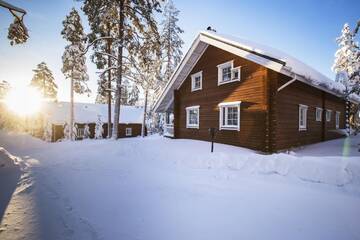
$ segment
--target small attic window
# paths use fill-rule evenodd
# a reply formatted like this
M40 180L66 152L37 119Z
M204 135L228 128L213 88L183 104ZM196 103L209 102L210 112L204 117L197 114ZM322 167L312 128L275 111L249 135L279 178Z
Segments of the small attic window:
M202 88L202 71L196 73L191 75L191 91L195 91L203 89Z
M220 85L236 81L240 81L240 66L235 68L234 67L234 62L233 60L224 63L217 66L218 68L218 85Z

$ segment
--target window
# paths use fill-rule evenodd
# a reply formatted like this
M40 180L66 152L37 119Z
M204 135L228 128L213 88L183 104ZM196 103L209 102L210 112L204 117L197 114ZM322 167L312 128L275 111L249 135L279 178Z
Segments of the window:
M186 108L186 127L189 128L199 128L199 107L201 106L191 106Z
M322 108L316 107L316 121L322 121L322 110L323 112Z
M79 138L83 138L84 136L84 128L77 128L77 137Z
M329 122L331 121L331 116L332 110L328 110L327 108L326 113L326 121Z
M300 104L299 107L299 131L305 131L307 128L307 114L308 106Z
M218 66L218 85L236 81L240 81L240 67L238 67L234 68L233 64L233 60L219 65Z
M126 136L132 136L132 128L126 128Z
M241 102L239 101L235 102L221 103L218 105L220 110L219 125L220 130L235 130L239 131L240 129L240 106Z
M203 89L202 88L202 71L199 72L191 75L191 91L195 91Z
M173 113L168 113L168 111L165 115L165 124L168 125L173 125L174 116Z
M340 116L340 112L336 111L336 116L335 121L336 125L336 129L339 129Z

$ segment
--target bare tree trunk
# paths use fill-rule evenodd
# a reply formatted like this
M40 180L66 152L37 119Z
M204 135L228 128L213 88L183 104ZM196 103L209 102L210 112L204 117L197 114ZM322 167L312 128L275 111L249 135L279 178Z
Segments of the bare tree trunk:
M122 68L123 46L123 34L124 16L123 12L124 2L123 0L120 0L119 5L119 23L118 27L119 33L119 42L118 51L117 66L117 70L116 89L115 96L114 117L113 138L114 139L118 139L118 128L120 116L121 91L122 77Z
M74 122L74 82L73 77L71 77L70 98L70 128L69 127L70 133L70 138L72 142L74 139L74 134L73 130Z
M145 137L145 131L146 117L147 109L148 93L148 89L146 89L145 94L145 99L144 108L143 119L141 132L141 136L144 137Z
M108 75L108 89L107 94L108 92L108 138L111 138L112 134L111 117L111 101L112 97L111 88L111 70L109 70ZM111 41L109 38L108 42L107 49L108 54L111 54ZM109 69L112 65L110 56L108 56L108 67ZM110 28L109 24L107 24L108 28L108 36L110 36Z

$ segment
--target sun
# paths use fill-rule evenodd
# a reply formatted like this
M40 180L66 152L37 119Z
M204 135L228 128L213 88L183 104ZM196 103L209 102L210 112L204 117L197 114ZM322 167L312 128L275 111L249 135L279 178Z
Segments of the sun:
M22 88L15 88L11 90L10 91L7 95L5 99L6 106L12 111L19 115L24 116L26 116L34 114L40 111L43 99L41 95L35 88L29 87L24 87Z

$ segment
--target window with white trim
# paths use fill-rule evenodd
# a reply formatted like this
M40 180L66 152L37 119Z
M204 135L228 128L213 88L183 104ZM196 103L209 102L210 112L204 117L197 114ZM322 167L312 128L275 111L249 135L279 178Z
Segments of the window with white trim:
M336 129L339 129L340 117L340 112L336 111L335 124L336 122Z
M196 73L191 75L191 91L195 91L203 89L202 88L202 71Z
M300 104L299 105L299 131L303 131L307 129L307 114L308 106Z
M235 68L234 67L234 61L232 60L233 61L226 62L217 66L218 68L218 85L219 85L236 81L240 81L240 66Z
M200 106L191 106L186 108L186 127L189 128L199 128L199 110Z
M326 112L326 121L329 122L331 121L331 116L332 110L327 109Z
M126 136L132 136L132 128L126 128Z
M323 109L318 107L316 107L316 121L322 121L322 115Z
M229 102L221 103L218 105L220 110L219 117L219 126L220 130L235 130L239 131L240 129L240 107L241 101L236 101L238 102Z

